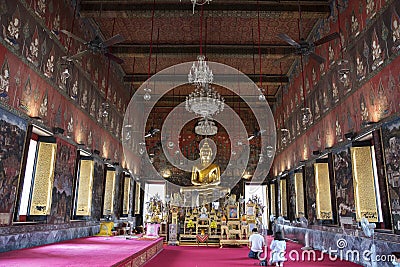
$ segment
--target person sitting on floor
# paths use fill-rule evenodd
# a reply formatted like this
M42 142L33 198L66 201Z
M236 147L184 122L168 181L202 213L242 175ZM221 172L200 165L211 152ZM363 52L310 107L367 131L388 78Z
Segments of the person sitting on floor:
M278 231L275 234L274 239L271 243L270 247L271 251L271 257L270 264L272 265L275 263L276 266L283 267L283 263L286 259L285 256L286 246L286 242L283 237L282 232Z
M263 248L265 244L265 242L264 238L260 233L259 235L258 230L257 228L253 228L252 231L252 233L249 238L249 243L250 251L248 255L249 259L250 258L258 259L260 253L261 254L263 252Z

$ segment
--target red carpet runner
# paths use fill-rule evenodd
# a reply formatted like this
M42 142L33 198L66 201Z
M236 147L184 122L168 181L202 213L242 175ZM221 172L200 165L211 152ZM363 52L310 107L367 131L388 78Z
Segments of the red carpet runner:
M99 267L112 266L139 266L157 254L162 248L162 239L152 240L141 240L133 239L127 240L122 237L92 237L75 239L63 242L42 246L0 253L0 267L20 267L33 266L37 267L41 266L45 267L64 266L78 267L95 266Z
M164 250L160 252L157 256L148 262L144 267L207 267L250 266L254 266L258 265L259 261L254 259L250 259L247 257L249 250L246 246L238 247L225 247L221 248L217 247L193 246L164 246ZM317 267L321 266L350 267L361 266L353 263L339 260L334 261L330 261L328 256L325 254L323 261L300 261L293 261L289 260L284 263L284 267L297 267L302 266ZM302 251L300 245L289 242L287 244L287 253L291 250L297 250L301 256ZM316 252L316 259L320 258L321 252ZM269 239L269 245L272 240Z

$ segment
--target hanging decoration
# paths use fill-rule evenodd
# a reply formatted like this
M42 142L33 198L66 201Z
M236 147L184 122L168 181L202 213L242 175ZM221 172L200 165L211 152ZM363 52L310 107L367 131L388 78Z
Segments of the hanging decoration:
M283 127L282 125L281 132L281 141L284 145L288 142L289 136L289 131L284 125L285 124L283 120ZM283 85L281 80L281 84L280 86L282 94L282 109L284 109L283 100ZM282 62L280 62L280 70L281 76L283 75L282 66ZM285 120L285 118L282 119Z
M153 36L154 22L155 4L155 0L153 0L153 6L151 20L151 29L150 44L150 48L148 62L148 79L150 79L150 75L151 61L153 45ZM152 89L149 87L147 87L143 89L145 93L143 97L145 101L149 101L151 99L151 95Z
M259 81L260 85L258 89L259 91L259 101L265 101L266 99L265 94L264 96L264 91L262 87L262 66L261 47L261 37L260 14L259 1L257 1L257 5L258 9L257 12L258 20L258 47L259 65Z
M110 59L108 59L107 78L106 83L105 96L104 101L102 104L102 117L105 119L107 119L109 114L109 107L110 107L107 101L108 97L109 83L109 79L111 63ZM112 30L112 34L110 35L114 36L114 32L116 19L114 17L113 21Z
M346 85L348 85L349 81L349 77L350 71L349 61L344 58L344 54L343 51L344 49L342 39L341 37L339 38L340 42L340 47L341 59L337 62L338 68L338 77L339 81ZM340 15L339 4L337 0L336 3L336 7L338 15L338 26L339 36L342 32L341 31L341 26Z
M197 62L194 62L188 74L188 82L196 86L195 90L187 96L185 104L186 110L202 117L198 124L196 133L203 135L211 135L216 134L216 128L215 124L212 120L212 116L216 115L224 110L224 99L211 85L213 82L213 75L212 71L209 67L202 52L202 37L203 7L201 8L200 23L200 54L197 58Z
M303 128L305 130L307 126L311 120L311 113L310 108L307 107L306 96L305 78L304 77L303 54L300 54L300 62L301 70L302 84L304 100L303 107L301 110L301 120ZM302 27L302 15L300 2L298 1L299 14L298 25L299 39L301 39L302 33L301 35Z

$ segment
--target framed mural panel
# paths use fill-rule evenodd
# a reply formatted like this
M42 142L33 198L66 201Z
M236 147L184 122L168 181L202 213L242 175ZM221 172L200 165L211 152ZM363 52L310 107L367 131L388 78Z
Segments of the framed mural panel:
M384 156L386 172L387 180L390 202L391 211L392 215L393 225L395 233L400 234L400 118L394 121L383 125L381 130L382 134L384 152Z
M12 218L17 196L17 187L19 183L19 178L21 170L21 165L15 163L21 163L26 136L27 126L27 122L12 113L0 108L0 141L0 153L1 157L0 164L0 192L0 226L12 224Z
M363 147L353 147L349 150L351 151L353 183L354 187L355 204L356 212L356 220L359 221L364 217L368 219L368 221L373 222L378 222L377 199L375 189L375 181L372 163L371 147L367 146Z
M336 199L338 210L339 221L347 221L355 219L355 206L354 191L352 173L352 165L350 151L347 147L340 151L336 152L333 156L334 163L333 164L334 168L336 195Z
M54 176L53 190L51 210L50 215L47 220L48 223L61 223L70 222L71 216L71 211L73 207L72 200L72 196L74 179L76 174L76 164L77 150L75 146L69 143L62 139L57 137L56 139L57 147L57 151Z
M93 187L94 165L94 161L90 159L86 160L82 159L79 164L79 174L77 198L76 210L75 214L78 216L91 216L92 195Z

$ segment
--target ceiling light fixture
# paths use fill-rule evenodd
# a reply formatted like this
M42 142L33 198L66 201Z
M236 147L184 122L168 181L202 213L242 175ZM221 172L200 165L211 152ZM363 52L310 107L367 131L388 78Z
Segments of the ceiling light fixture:
M205 56L200 54L197 58L197 62L194 62L188 75L188 79L189 83L194 84L198 86L204 87L209 84L213 83L213 75L212 71L207 64L205 60Z
M186 110L194 113L206 119L206 118L210 119L214 115L218 114L219 112L223 111L224 107L224 98L220 96L220 94L214 90L211 86L213 82L213 75L212 71L207 64L205 60L205 56L202 53L202 30L203 8L201 9L200 24L200 54L197 58L197 62L194 62L190 70L188 75L188 79L189 83L194 84L196 87L195 91L189 94L186 98Z
M198 124L195 128L195 132L196 134L206 136L213 135L217 134L218 130L218 129L215 125L215 124L212 120L208 118L204 118L204 119L199 120Z
M224 98L210 86L206 85L205 87L197 87L194 92L190 93L186 98L186 110L194 113L204 118L209 118L223 111L224 109Z
M338 68L338 77L339 81L346 85L347 84L349 83L350 75L349 77L350 71L349 60L344 59L344 52L343 54L344 49L342 39L340 35L341 33L341 24L340 17L339 4L337 0L336 5L338 17L338 25L339 37L340 45L341 59L337 62Z

